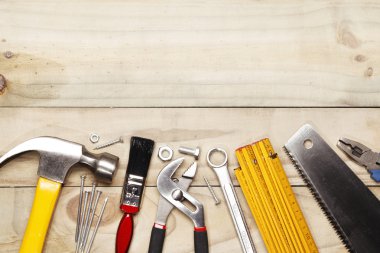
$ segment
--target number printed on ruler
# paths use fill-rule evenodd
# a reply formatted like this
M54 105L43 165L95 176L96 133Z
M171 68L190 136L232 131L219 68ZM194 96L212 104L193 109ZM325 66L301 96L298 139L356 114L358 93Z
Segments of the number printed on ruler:
M235 172L249 206L258 226L259 230L263 237L268 252L318 252L317 248L288 180L277 154L274 151L268 138L256 143L239 148L236 153L240 166Z

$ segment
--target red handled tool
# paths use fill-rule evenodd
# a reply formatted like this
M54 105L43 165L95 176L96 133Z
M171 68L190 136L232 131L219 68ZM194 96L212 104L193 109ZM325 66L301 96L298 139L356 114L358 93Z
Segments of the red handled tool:
M197 167L196 163L195 163L189 167L179 180L173 181L172 177L174 173L183 162L184 158L180 158L173 161L166 166L160 173L157 180L157 188L161 195L158 207L156 220L152 230L148 253L162 253L166 229L166 220L173 208L175 207L191 219L194 224L194 249L195 253L208 253L208 238L204 218L203 205L186 191L188 189L195 175ZM195 210L190 210L187 206L182 203L182 201L189 201L195 208Z
M133 222L132 215L138 213L146 178L154 146L154 141L139 137L132 137L129 158L121 200L120 208L124 213L119 225L116 237L116 253L124 253L128 252L133 232Z

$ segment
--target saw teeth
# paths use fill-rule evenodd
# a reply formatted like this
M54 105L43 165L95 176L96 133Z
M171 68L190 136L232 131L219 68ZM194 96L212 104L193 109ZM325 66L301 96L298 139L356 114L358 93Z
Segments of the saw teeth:
M349 241L346 237L343 231L335 219L331 214L327 206L313 185L311 181L305 172L299 164L295 157L290 153L288 149L284 146L283 148L285 152L292 162L298 173L303 180L312 195L327 218L329 223L330 223L338 236L340 240L349 252L355 252L352 246Z

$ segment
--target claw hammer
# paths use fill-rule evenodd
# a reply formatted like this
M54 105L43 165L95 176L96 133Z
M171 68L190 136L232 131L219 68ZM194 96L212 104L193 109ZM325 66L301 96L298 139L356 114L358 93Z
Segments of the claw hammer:
M62 185L71 167L79 162L88 165L99 180L110 183L116 170L119 158L109 153L93 154L86 150L83 145L53 137L38 137L24 142L18 145L5 154L0 159L0 166L4 165L6 161L18 155L28 151L37 151L40 155L40 161L38 171L39 178L37 183L35 197L29 219L19 253L40 253L43 249L45 239L49 226Z

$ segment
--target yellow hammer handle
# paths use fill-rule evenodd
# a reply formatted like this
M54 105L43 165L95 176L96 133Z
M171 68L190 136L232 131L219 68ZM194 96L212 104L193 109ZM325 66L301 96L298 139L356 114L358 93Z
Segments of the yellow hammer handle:
M56 182L40 177L37 184L35 196L33 205L20 250L19 253L41 253L43 249L45 239L49 226L55 207L57 199L60 193L61 187L61 183Z

